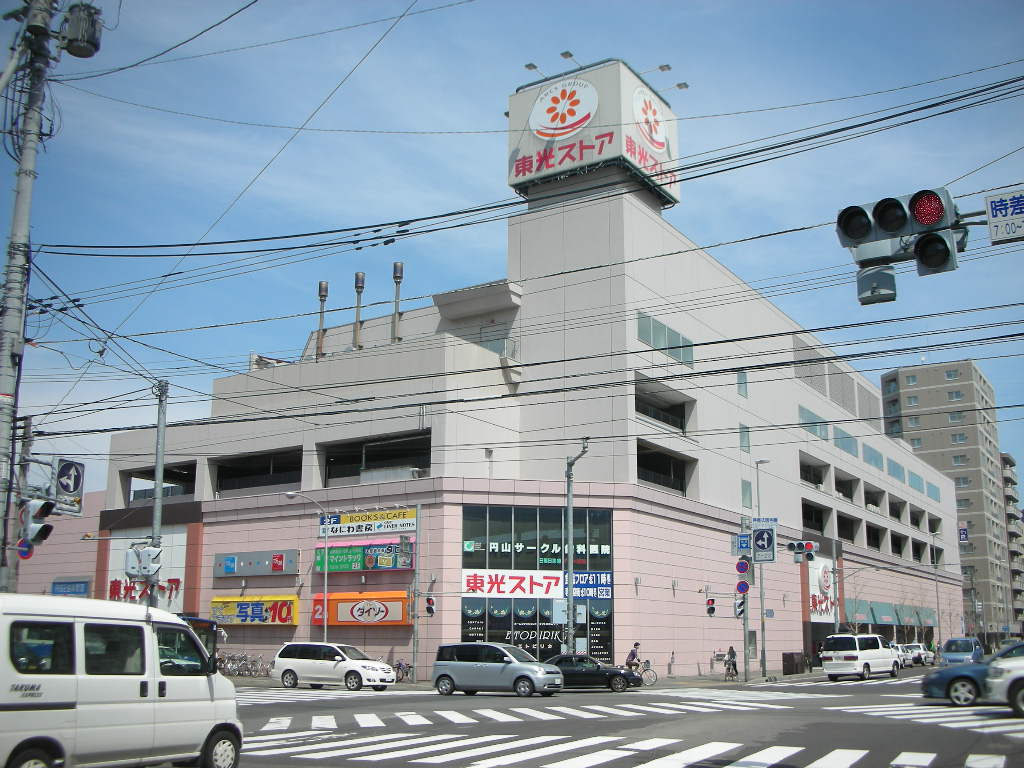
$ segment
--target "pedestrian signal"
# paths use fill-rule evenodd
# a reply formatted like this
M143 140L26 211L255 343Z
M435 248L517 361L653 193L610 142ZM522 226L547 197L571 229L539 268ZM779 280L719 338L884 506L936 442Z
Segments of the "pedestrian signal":
M715 616L715 598L708 598L706 601L706 611L708 616Z

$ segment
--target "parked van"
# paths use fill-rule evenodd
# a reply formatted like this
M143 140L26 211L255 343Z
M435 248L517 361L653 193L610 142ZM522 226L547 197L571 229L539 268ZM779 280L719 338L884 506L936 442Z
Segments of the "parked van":
M433 684L441 695L450 695L458 689L467 695L473 695L480 691L514 691L519 697L530 697L535 691L544 696L550 696L563 688L563 673L557 666L540 662L526 651L515 646L501 643L468 642L448 645L441 645L438 649L432 675Z
M59 596L0 594L0 764L10 768L37 768L122 765L141 766L192 761L202 768L237 768L243 727L237 718L234 685L216 671L216 665L187 623L170 612L139 605Z
M830 681L836 681L841 676L858 676L865 681L875 672L885 672L895 679L898 675L901 665L899 651L883 636L867 634L837 634L826 637L824 641L821 656L824 671Z
M306 642L308 643L287 642L277 653L270 666L270 676L279 678L285 688L296 688L301 683L316 689L322 688L324 684L343 685L350 691L359 691L365 683L377 691L382 691L395 683L395 670L386 662L373 660L357 647L345 644Z

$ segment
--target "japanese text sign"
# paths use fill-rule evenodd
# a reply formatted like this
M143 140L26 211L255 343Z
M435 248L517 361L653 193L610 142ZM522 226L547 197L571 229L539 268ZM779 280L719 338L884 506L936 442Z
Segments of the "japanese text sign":
M328 593L328 626L373 626L407 625L412 623L409 607L408 594L402 590L382 592L348 593ZM311 624L322 626L323 602L322 593L313 596Z
M613 599L613 584L612 571L573 571L573 599Z
M560 598L564 596L564 574L560 571L531 571L488 569L462 569L462 596L467 597L511 597Z
M1024 189L1017 189L986 197L985 200L990 239L991 245L1024 240Z
M293 595L253 595L242 597L216 597L211 599L211 618L219 624L256 624L280 626L297 624L298 612L298 597Z
M339 513L320 516L319 536L339 536L375 534L412 531L416 530L417 510L413 508L407 508Z

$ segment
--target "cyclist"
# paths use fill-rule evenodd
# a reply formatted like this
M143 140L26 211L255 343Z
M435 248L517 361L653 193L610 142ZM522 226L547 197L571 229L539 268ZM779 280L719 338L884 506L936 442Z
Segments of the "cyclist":
M727 677L736 677L738 673L737 670L737 657L736 652L733 646L729 646L726 656L725 663Z
M640 648L640 643L635 641L625 660L625 665L629 670L634 671L640 666L639 656Z

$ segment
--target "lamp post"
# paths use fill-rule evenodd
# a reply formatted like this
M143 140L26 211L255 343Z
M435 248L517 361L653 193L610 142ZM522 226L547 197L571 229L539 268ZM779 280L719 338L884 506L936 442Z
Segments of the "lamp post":
M763 563L758 563L759 598L761 638L760 647L760 666L762 679L767 677L766 666L766 634L765 611L764 605L765 599L764 586ZM771 462L766 459L755 460L755 471L757 502L757 516L761 517L760 466Z
M567 457L565 474L566 480L566 499L565 518L563 522L564 533L563 558L565 573L567 600L566 633L566 653L575 654L575 608L573 594L574 579L573 500L573 469L576 462L587 452L589 438L585 437L582 441L581 451L574 457Z
M283 493L287 498L292 499L300 497L315 505L323 516L324 541L323 564L324 573L323 584L322 607L323 637L323 642L327 643L328 621L328 565L329 523L328 519L329 515L327 511L320 503L308 496L302 493L293 491Z
M941 636L941 615L938 573L939 563L935 543L937 532L932 532L932 539L931 554L933 569L936 605L936 631L933 640L933 645L937 650L939 647L939 639Z

